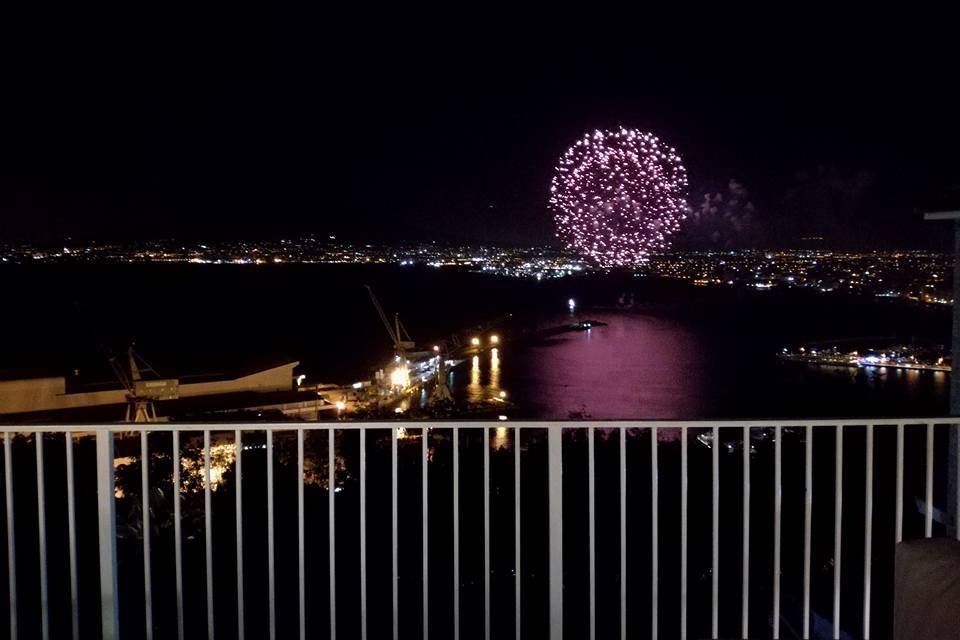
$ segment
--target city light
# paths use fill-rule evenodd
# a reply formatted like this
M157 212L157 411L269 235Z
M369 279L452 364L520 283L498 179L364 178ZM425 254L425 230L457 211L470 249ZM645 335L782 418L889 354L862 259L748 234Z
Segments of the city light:
M439 345L434 345L432 348L434 352L439 352L440 350L440 349Z
M570 251L538 246L511 248L483 245L446 245L434 243L350 243L334 238L318 242L310 237L278 241L262 240L255 242L225 241L188 246L168 240L153 240L142 243L100 243L54 250L0 242L0 262L19 264L40 262L108 264L121 263L184 263L202 265L231 265L274 264L277 257L284 263L315 264L427 264L502 276L540 280L564 277L591 270L586 259L574 256ZM841 251L821 249L784 249L773 251L715 249L703 251L650 251L639 263L632 263L635 277L657 277L684 280L699 286L740 286L763 291L774 289L806 289L822 293L856 293L875 297L900 299L937 306L953 304L949 276L954 258L949 254L921 250L869 251ZM599 240L607 243L588 250L601 256L591 260L601 265L608 258L625 260L645 249L644 238L637 239L637 253L625 247L634 241L620 230L620 244L609 243L610 229L605 229ZM630 217L629 202L611 202L609 216ZM596 206L579 214L584 220L607 215ZM642 237L661 235L669 242L668 232L647 229ZM608 185L612 191L630 192L630 185ZM605 190L595 195L604 203L609 196ZM581 176L588 190L590 177ZM600 143L591 139L590 144L600 148Z
M400 366L393 370L390 375L391 384L395 387L406 388L410 383L410 378L409 371L405 366Z
M471 345L475 346L479 346L480 345L480 341L479 337L475 337L471 338Z
M495 334L494 334L490 336L490 343L493 344L498 344L499 342L499 336Z
M346 408L346 404L344 401L340 400L335 403L335 406L338 412L342 411Z
M498 420L503 421L507 421L509 416L503 415L502 414L498 416Z
M862 349L848 350L838 345L824 345L816 348L812 347L808 349L800 348L796 351L785 348L779 354L780 359L818 365L858 367L887 367L895 369L942 371L951 371L951 366L945 363L942 354L942 347L925 346L916 344L891 345L885 350L872 349L868 346Z
M575 299L571 298L568 301L568 307L571 313L574 312L574 311L576 307L576 303Z

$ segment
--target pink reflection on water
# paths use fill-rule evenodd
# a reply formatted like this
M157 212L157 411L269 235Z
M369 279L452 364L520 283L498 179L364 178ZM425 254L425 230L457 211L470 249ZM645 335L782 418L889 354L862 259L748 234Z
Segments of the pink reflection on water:
M592 419L638 419L645 418L678 419L701 414L701 394L705 381L702 377L698 342L694 334L672 322L639 314L610 314L592 313L589 318L606 322L608 326L594 328L588 331L564 333L544 343L527 348L517 364L517 384L522 387L525 404L529 403L535 414L565 419L573 412ZM669 440L678 436L670 430L660 430L658 439Z

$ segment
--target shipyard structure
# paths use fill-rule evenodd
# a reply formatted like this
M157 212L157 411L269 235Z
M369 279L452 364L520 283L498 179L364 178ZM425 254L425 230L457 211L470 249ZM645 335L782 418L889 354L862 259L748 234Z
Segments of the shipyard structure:
M180 413L204 412L210 407L242 409L252 409L282 401L296 392L295 368L300 362L287 360L258 368L239 370L227 373L197 374L175 378L146 378L136 375L107 384L74 384L69 375L59 375L48 372L20 373L0 377L0 420L5 422L21 420L81 421L85 419L122 419L126 407L136 409L136 399L142 399L147 411L155 411L148 405L155 401L163 401L164 407Z

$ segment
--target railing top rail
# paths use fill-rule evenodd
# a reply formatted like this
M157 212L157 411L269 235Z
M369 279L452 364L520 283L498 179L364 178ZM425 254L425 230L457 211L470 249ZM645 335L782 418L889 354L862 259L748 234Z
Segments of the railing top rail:
M0 425L0 433L69 432L89 432L110 431L117 432L146 430L153 432L188 431L280 431L341 429L346 430L363 428L374 429L388 429L396 427L419 429L424 427L435 429L500 427L541 429L552 428L587 429L645 428L688 429L763 427L815 427L844 426L951 425L960 425L960 416L944 417L799 419L699 420L662 420L650 419L628 420L512 420L508 421L488 420L445 420L343 421L236 423L223 422L211 423L101 423L79 424L20 424Z

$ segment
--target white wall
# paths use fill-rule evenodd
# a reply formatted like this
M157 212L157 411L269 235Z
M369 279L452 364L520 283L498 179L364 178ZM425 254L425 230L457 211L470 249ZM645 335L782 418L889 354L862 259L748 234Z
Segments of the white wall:
M66 393L64 376L40 378L0 381L0 414L22 413L126 403L126 391L119 389L91 392ZM181 398L225 393L286 391L292 389L293 369L300 363L293 362L234 379L180 385L179 392Z

